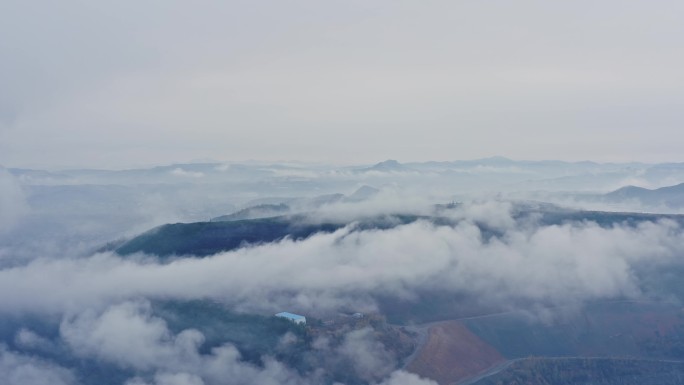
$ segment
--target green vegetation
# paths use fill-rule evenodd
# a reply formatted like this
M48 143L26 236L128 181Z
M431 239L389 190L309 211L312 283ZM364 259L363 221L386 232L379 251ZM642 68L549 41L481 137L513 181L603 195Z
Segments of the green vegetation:
M242 247L246 245L273 242L288 237L295 239L302 239L310 236L318 232L332 232L343 226L339 224L307 224L289 220L281 217L273 218L256 219L224 222L204 222L167 224L149 231L123 244L116 249L117 254L125 255L140 252L161 256L184 255L205 256Z
M207 338L201 348L200 353L207 354L215 347L228 343L238 348L244 360L261 366L263 356L271 356L306 376L322 368L326 369L319 381L323 384L344 383L348 385L360 385L369 383L355 369L351 358L337 351L344 343L349 332L367 330L363 337L370 344L378 343L391 356L401 361L413 351L414 345L413 339L403 330L388 325L383 317L377 314L367 315L360 319L349 317L346 322L338 323L332 326L326 326L319 320L309 317L307 326L296 324L288 320L268 315L243 314L234 312L219 303L198 300L188 301L156 301L153 306L154 315L163 318L172 332L177 333L187 329L197 329ZM325 348L314 347L315 340L324 341Z
M344 227L345 223L313 223L300 216L283 216L279 217L215 222L177 223L160 226L136 237L118 246L115 250L118 254L127 255L139 252L158 255L164 257L190 255L202 257L224 251L234 250L241 247L278 241L287 237L296 240L305 239L317 233L330 233ZM396 216L380 216L363 220L358 223L358 228L362 230L369 229L384 229L416 221L420 217L408 215L398 215Z
M196 301L166 301L154 303L153 308L156 315L164 319L172 332L177 333L186 329L195 329L201 332L206 339L201 349L201 353L208 353L214 347L229 343L236 346L245 360L259 364L263 355L290 357L307 347L307 338L305 328L287 320L278 317L236 313L215 302L195 300ZM285 350L279 345L280 338L288 332L297 337Z
M151 230L121 244L111 244L120 255L127 255L140 252L162 256L181 256L185 255L204 256L235 249L248 245L260 244L278 241L288 237L296 240L303 239L320 232L334 232L347 224L339 222L315 223L300 215L265 218L207 222L167 224ZM620 213L589 211L576 211L545 207L541 209L518 209L513 216L519 219L531 214L540 214L539 224L550 225L581 221L590 221L604 227L619 225L635 226L640 223L665 219L673 220L684 225L684 216L634 213ZM438 225L454 225L453 221L441 216L428 217L414 215L383 215L381 216L362 218L356 221L359 230L378 229L386 229L413 222L420 219L429 220ZM483 224L479 224L484 240L501 235L499 230L491 229Z
M588 305L582 309L570 310L564 316L561 309L557 309L557 318L549 322L536 321L520 314L514 313L463 320L464 324L476 335L494 347L508 358L522 358L532 356L592 356L597 357L624 356L664 359L684 359L684 351L681 346L684 341L684 313L680 307L674 305L623 301L621 302L605 302Z
M472 385L679 385L684 383L684 362L672 362L649 360L627 359L591 358L529 358L515 362L500 372L476 382Z

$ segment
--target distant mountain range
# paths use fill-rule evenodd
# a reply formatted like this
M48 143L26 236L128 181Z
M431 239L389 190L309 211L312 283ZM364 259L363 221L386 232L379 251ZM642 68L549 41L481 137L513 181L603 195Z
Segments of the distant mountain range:
M385 160L387 161L380 162L372 166L364 168L359 171L365 172L369 172L373 171L378 172L402 172L410 170L408 167L402 164L395 160Z
M202 163L176 164L147 168L123 170L105 170L79 169L52 171L12 168L7 170L24 184L32 185L83 184L223 184L239 185L250 190L295 191L296 196L316 188L321 189L320 194L330 194L339 192L363 178L364 183L379 185L397 182L417 181L426 186L457 188L462 191L582 191L605 192L629 184L638 184L646 186L661 186L684 180L684 163L647 164L643 163L612 163L549 161L522 161L499 157L470 160L412 162L404 163L391 159L374 164L347 167L313 164L241 163Z
M228 215L219 216L211 219L211 222L234 221L239 220L263 218L274 217L286 214L286 213L290 212L290 207L283 203L278 204L263 204L249 207Z
M627 186L614 191L605 195L605 198L610 201L635 200L645 205L655 206L660 205L671 207L679 207L684 206L684 183L680 184L656 189L650 189L634 186Z
M379 193L381 190L367 185L363 185L347 197L343 194L329 194L308 198L274 198L254 201L250 203L258 203L236 211L231 214L219 216L211 219L210 222L217 222L264 218L276 217L300 212L304 212L317 209L325 205L337 203L342 203L359 202L370 199ZM273 203L260 203L263 201L271 202Z

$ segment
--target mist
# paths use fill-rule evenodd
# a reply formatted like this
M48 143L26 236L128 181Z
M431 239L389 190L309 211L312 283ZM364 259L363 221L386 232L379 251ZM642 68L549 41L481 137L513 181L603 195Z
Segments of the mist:
M670 373L654 363L684 363L684 286L680 283L684 268L684 164L681 160L684 91L681 2L601 1L546 2L534 0L478 2L250 1L9 1L0 4L0 380L12 385L212 385L235 384L388 385L451 385L493 373L500 383L529 357L637 357L659 374ZM297 313L296 323L275 314ZM582 364L567 372L602 367Z
M547 226L539 226L527 220L521 223L496 210L507 206L497 203L485 211L482 204L469 206L453 215L458 218L456 225L435 225L427 221L420 221L386 230L358 230L353 223L333 233L315 235L301 241L289 240L198 258L188 257L162 262L153 256L137 255L124 257L108 252L82 258L35 258L29 264L0 270L0 311L61 313L84 308L103 306L111 302L135 298L210 298L241 308L270 312L283 308L294 308L308 311L327 311L346 306L373 307L367 296L381 295L412 299L421 290L433 290L478 296L481 301L504 307L527 302L550 306L558 306L602 298L640 298L639 281L633 272L644 262L653 266L679 262L679 246L683 240L680 225L670 221L604 228L592 222ZM502 234L487 238L473 221L480 221L496 228Z
M435 384L403 369L405 356L380 331L398 327L388 322L410 324L495 313L521 313L532 322L549 323L591 303L606 301L682 301L681 293L657 285L659 271L684 268L682 222L675 216L657 216L635 221L606 221L600 211L594 219L552 219L580 208L603 209L656 207L635 200L609 201L601 187L592 186L593 174L633 173L631 166L601 165L540 165L498 159L494 162L512 163L515 171L483 167L494 160L446 165L387 162L348 168L305 164L175 165L139 170L3 170L1 177L3 211L0 254L0 316L3 342L0 369L10 383L86 384L90 381L74 362L85 360L96 373L117 373L110 380L123 385L210 384L319 384L346 373L364 384ZM283 310L305 314L314 322L323 322L345 312L367 314L376 323L357 328L343 328L333 336L306 337L284 331L272 352L255 358L238 343L222 339L200 325L178 324L159 305L208 302L237 316L257 316L264 320ZM164 223L273 220L272 216L304 226L335 226L302 238L288 236L271 242L244 244L230 250L198 255L119 254L116 246ZM531 190L523 180L553 181L552 174L573 173L574 191L560 190L552 181L550 190ZM639 174L662 184L681 175L679 166L665 173L655 173L656 166L644 165ZM316 354L303 358L320 366L293 365L288 352L303 343ZM402 309L419 308L434 295L445 303L440 310L413 314ZM661 205L663 213L679 212L677 207Z

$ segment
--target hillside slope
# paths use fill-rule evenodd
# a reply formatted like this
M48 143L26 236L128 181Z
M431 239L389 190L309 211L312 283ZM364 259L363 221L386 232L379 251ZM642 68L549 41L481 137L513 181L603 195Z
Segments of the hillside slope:
M471 385L679 385L684 383L684 362L672 362L652 360L599 358L530 358L517 361L501 371L490 376L473 383Z

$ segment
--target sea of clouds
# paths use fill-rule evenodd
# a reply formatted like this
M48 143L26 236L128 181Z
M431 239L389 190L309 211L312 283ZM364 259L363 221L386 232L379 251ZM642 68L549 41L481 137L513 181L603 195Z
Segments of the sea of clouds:
M371 312L379 309L378 298L392 298L404 301L421 301L420 292L436 292L477 299L479 303L502 311L521 310L541 314L543 309L579 305L588 301L646 298L640 273L643 266L656 267L680 266L684 261L681 251L684 235L678 223L668 220L606 226L584 220L547 226L533 216L514 216L514 203L500 199L473 200L441 212L446 221L423 219L385 229L360 228L354 219L385 214L430 214L432 201L410 189L387 188L367 200L329 203L306 213L306 220L343 222L347 225L332 233L320 233L303 240L284 239L273 243L249 246L200 258L191 257L164 259L151 255L120 256L113 252L91 250L102 238L83 239L84 245L69 245L70 223L77 222L80 214L61 210L65 228L37 227L34 234L27 234L28 225L40 218L19 182L5 171L0 176L2 218L0 228L3 244L0 248L0 318L13 319L32 317L56 319L59 325L56 335L42 335L29 324L17 325L11 339L0 343L0 376L9 384L79 384L78 368L61 365L51 358L56 354L92 359L120 368L127 374L124 385L267 384L314 384L321 380L322 372L300 373L271 357L263 357L263 366L244 361L238 349L230 343L202 352L205 336L195 328L173 333L164 320L151 311L151 301L209 299L235 311L269 314L287 308L311 314L326 314L345 307ZM329 346L324 339L313 344L335 360L348 360L356 375L370 383L388 385L432 383L398 369L399 362L365 329L349 332L340 346ZM139 212L131 217L133 222L141 217ZM24 238L15 238L20 229ZM53 237L55 231L65 236Z

